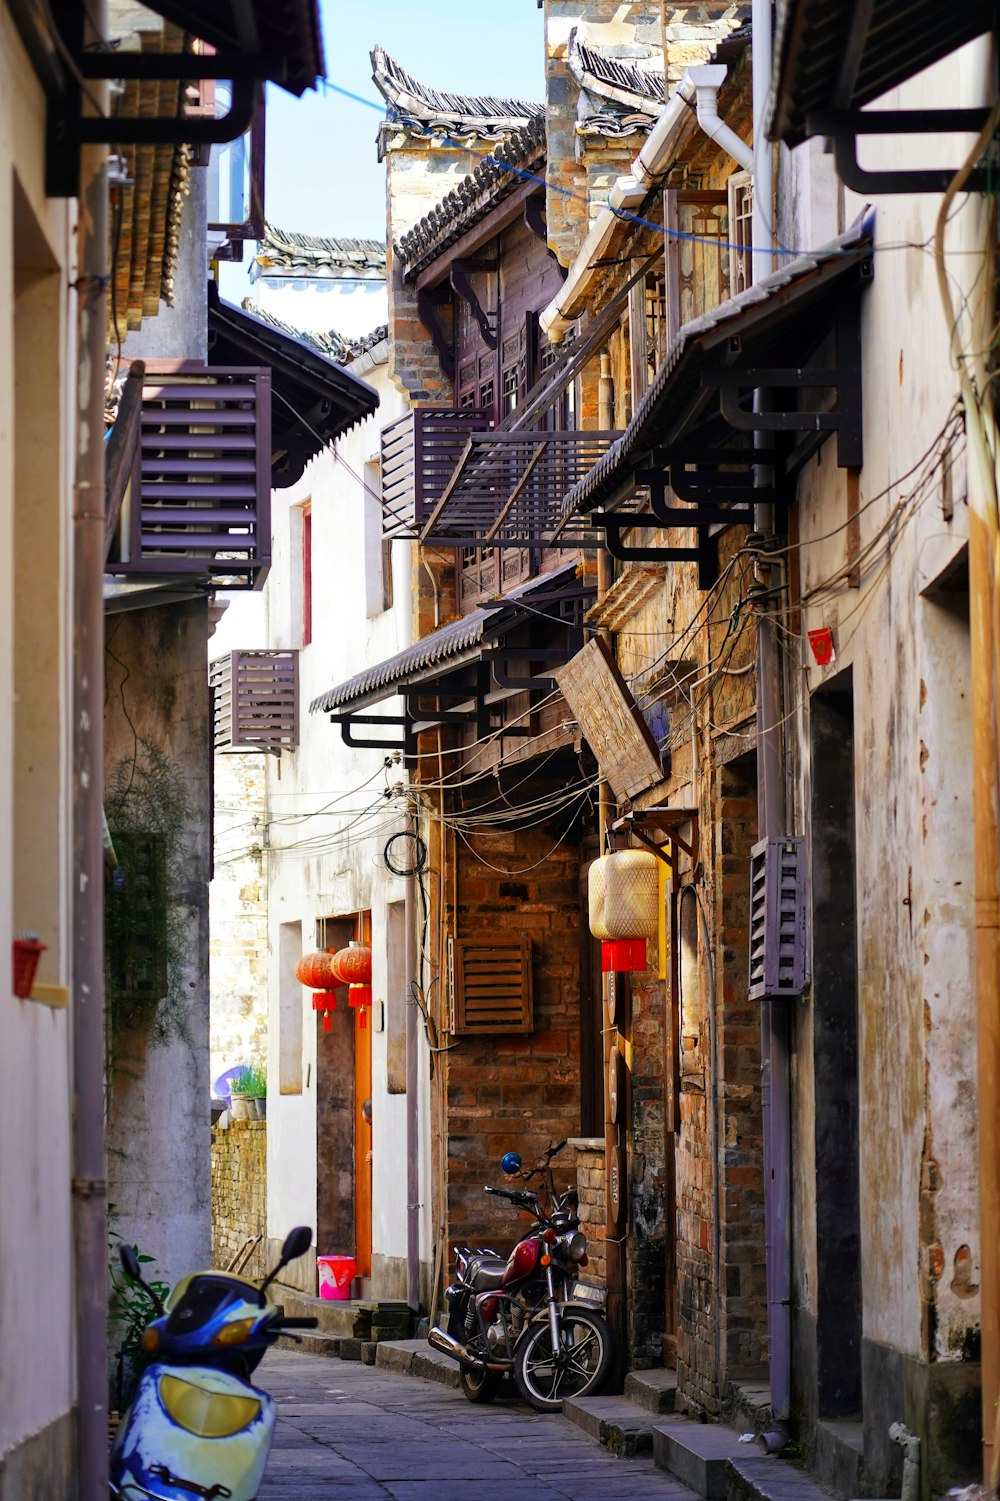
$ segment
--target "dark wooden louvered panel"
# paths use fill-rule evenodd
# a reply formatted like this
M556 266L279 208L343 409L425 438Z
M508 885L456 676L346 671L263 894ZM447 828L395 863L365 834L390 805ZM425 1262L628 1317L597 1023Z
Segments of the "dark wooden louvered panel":
M259 651L236 651L211 663L210 682L213 694L214 742L216 750L280 752L298 746L298 654L294 651L263 650Z
M270 370L253 368L205 367L186 362L149 362L146 367L138 458L121 558L108 563L113 572L129 575L181 574L203 576L218 588L260 587L270 563L270 491L271 473Z
M491 427L491 412L474 408L417 408L386 427L382 432L381 453L383 532L387 536L415 536L439 500L463 453L470 435Z
M530 937L500 940L479 938L451 939L449 945L449 970L451 1001L451 1030L455 1034L530 1032L533 1027Z

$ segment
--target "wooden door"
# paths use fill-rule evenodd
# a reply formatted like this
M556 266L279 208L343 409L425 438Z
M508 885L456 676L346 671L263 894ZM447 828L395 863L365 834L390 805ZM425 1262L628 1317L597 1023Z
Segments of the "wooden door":
M370 1010L354 1012L354 1095L355 1189L355 1257L359 1277L370 1277L372 1257L372 1135L371 1117L372 1073L371 1016ZM371 946L371 912L358 914L356 929L357 940Z

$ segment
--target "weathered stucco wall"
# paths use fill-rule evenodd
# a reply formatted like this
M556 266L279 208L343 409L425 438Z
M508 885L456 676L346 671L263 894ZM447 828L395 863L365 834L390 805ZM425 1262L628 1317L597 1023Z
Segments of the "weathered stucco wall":
M859 1256L866 1455L870 1483L886 1484L897 1466L884 1432L893 1415L924 1429L925 1482L932 1494L970 1474L964 1462L975 1463L979 1249L973 972L973 879L965 479L960 430L942 440L957 392L931 257L906 248L894 259L880 246L922 244L933 229L938 200L903 196L877 200L875 279L862 304L865 454L854 497L830 445L800 483L798 577L804 602L796 633L827 625L834 633L837 662L824 670L796 646L788 679L801 710L796 805L809 806L809 700L835 677L853 684L856 868L839 876L855 883L858 959ZM823 1290L816 1199L825 1189L809 1168L817 1125L812 1011L802 1009L796 1040L795 1140L802 1171L796 1174L795 1295L799 1361L806 1387L816 1355L814 1327ZM984 52L972 46L884 102L886 108L920 107L942 98L985 99ZM959 285L975 272L976 258L957 253L980 243L978 203L970 202L950 224L948 268ZM792 244L830 215L815 189L793 199ZM796 190L802 177L783 155L783 173ZM849 192L844 215L849 222L862 204ZM847 587L845 572L857 558L856 587ZM883 164L898 166L885 146Z
M177 988L184 1001L178 1008L185 1032L156 1045L144 1031L128 1031L115 1040L108 1123L109 1200L115 1206L117 1231L156 1258L156 1272L171 1284L191 1269L207 1265L210 1255L209 1110L208 885L211 819L209 779L210 731L206 675L207 605L204 600L121 613L109 620L106 636L105 772L143 758L147 741L181 777L189 799L188 815L180 834L184 852L181 878L172 900L184 937L177 968Z
M0 953L9 967L13 932L36 931L49 946L38 978L52 985L72 985L69 909L72 871L70 834L71 646L70 624L71 488L75 441L76 368L71 356L73 299L66 293L77 274L71 247L75 205L45 196L43 170L46 108L44 98L6 8L0 9L0 645ZM0 1059L0 1497L69 1501L76 1495L75 1430L74 1253L71 1201L71 1012L12 997L8 967L0 1000L3 1042Z

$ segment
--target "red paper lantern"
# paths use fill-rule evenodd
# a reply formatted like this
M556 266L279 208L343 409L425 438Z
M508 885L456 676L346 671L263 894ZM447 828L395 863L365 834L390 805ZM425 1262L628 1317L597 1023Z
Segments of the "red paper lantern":
M602 942L602 969L603 973L645 972L648 967L646 938L639 939L616 939Z
M360 1009L359 1022L359 1027L364 1030L367 1026L366 1017L366 1008L371 1005L372 993L371 985L366 984L351 984L348 990L348 1002L351 1008Z
M333 971L341 984L370 986L372 975L372 957L370 948L361 943L352 943L347 947L342 949L333 955Z
M334 962L337 956L322 950L302 956L295 968L296 978L305 986L314 990L312 1005L314 1010L323 1014L323 1030L327 1033L332 1031L331 1013L336 1011L335 989L346 983L336 975Z

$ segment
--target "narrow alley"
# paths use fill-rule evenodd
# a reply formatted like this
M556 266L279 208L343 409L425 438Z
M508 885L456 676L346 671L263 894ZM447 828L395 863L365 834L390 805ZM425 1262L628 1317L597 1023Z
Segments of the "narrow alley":
M639 1501L693 1501L693 1493L655 1468L651 1454L624 1461L614 1458L561 1418L536 1413L514 1398L472 1408L458 1392L421 1380L353 1363L325 1360L293 1352L273 1351L261 1367L260 1380L278 1401L278 1425L261 1501L455 1501Z

